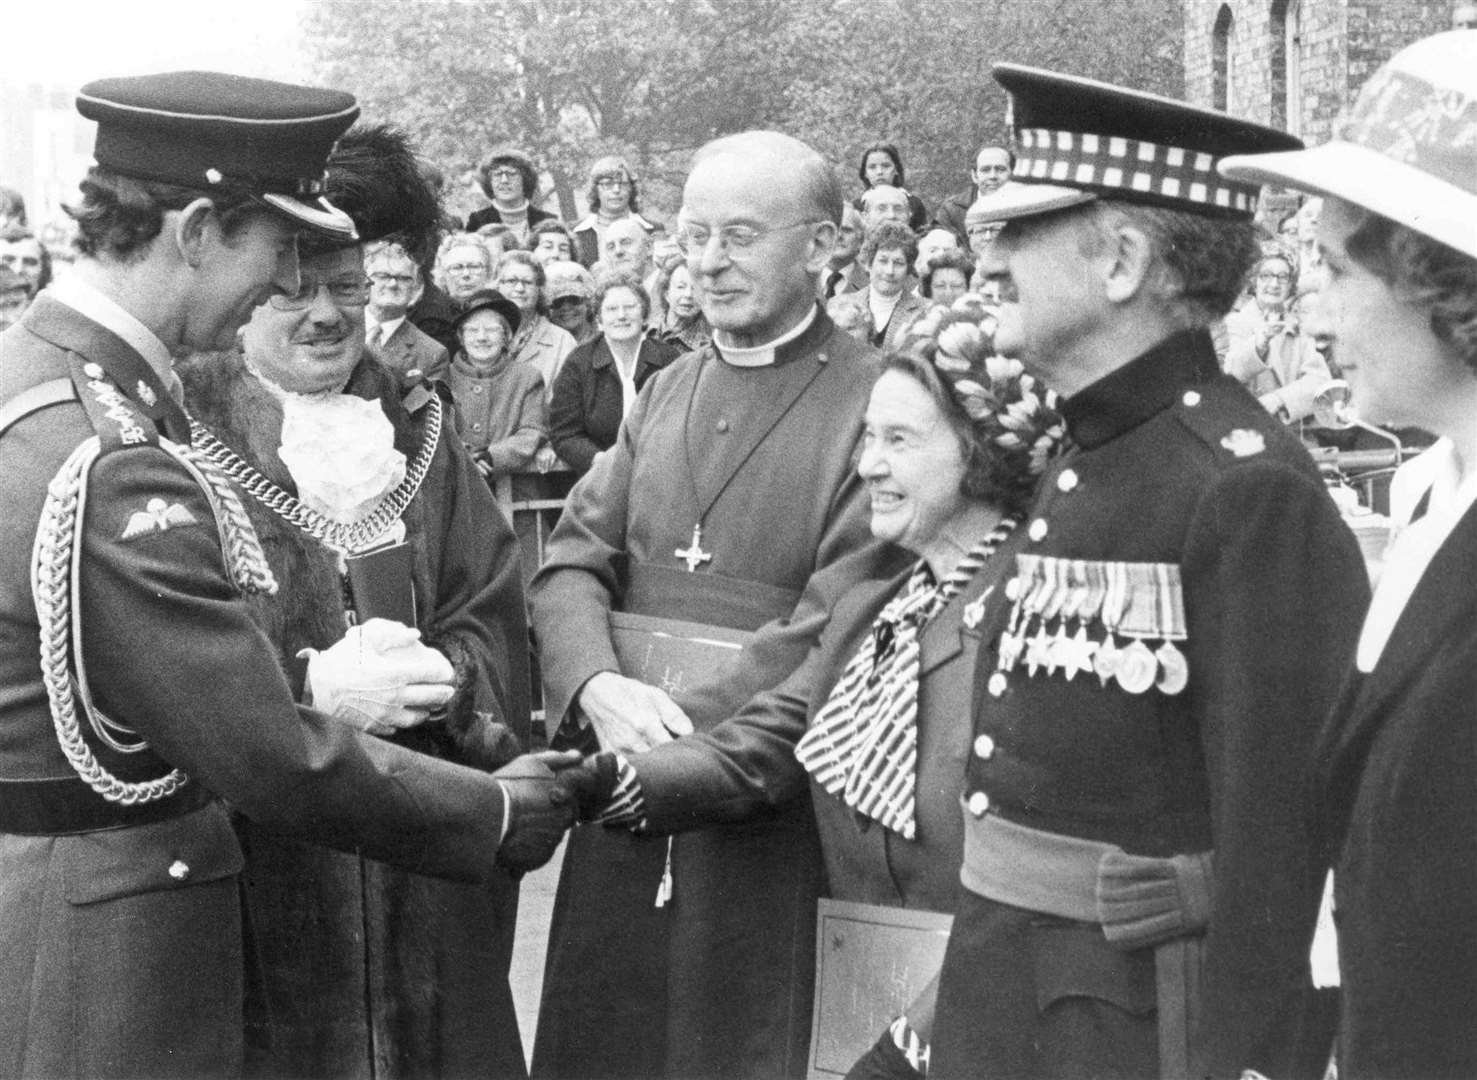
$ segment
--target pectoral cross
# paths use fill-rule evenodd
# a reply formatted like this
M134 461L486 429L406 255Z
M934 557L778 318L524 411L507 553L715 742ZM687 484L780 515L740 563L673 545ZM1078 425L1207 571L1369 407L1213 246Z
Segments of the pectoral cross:
M701 549L701 523L694 526L691 544L687 549L678 548L673 552L677 557L685 561L689 572L694 572L699 565L710 561L712 557L711 553L705 552Z

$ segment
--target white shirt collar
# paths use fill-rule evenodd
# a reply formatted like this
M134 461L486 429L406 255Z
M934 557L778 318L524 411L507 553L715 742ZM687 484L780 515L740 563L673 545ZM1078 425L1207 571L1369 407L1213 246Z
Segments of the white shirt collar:
M735 367L758 367L774 365L777 348L801 336L812 324L816 317L816 307L812 306L802 320L793 328L767 344L746 348L733 347L723 341L728 336L724 330L714 330L713 341L718 350L718 354L723 361Z
M366 332L371 334L378 329L383 331L382 342L388 340L406 320L407 316L403 315L377 324L366 316Z
M140 354L166 385L170 384L173 370L172 358L166 346L145 324L95 287L81 280L74 274L70 274L48 285L46 295L72 308L80 314L114 333Z

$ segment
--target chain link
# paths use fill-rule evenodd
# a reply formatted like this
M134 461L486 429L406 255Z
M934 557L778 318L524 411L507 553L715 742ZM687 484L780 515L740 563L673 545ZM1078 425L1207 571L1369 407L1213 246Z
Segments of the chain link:
M294 526L340 554L353 554L376 540L399 518L417 493L428 471L440 438L443 416L440 398L434 395L430 398L424 437L402 483L384 497L369 515L351 523L339 523L312 509L264 476L197 421L190 418L192 447L223 472L260 504Z

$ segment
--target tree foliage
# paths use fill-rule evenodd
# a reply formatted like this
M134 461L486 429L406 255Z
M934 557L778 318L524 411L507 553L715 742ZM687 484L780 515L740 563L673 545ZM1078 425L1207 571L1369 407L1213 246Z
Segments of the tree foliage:
M659 0L321 0L308 9L305 30L321 82L356 92L367 116L395 121L413 133L425 154L455 175L471 167L496 145L515 145L529 150L549 173L566 217L583 215L585 168L603 152L625 153L641 175L644 202L662 216L674 210L690 152L717 134L770 126L796 134L832 158L851 189L856 187L857 153L876 138L899 144L907 164L909 186L930 203L963 186L977 145L1007 136L1004 97L988 74L991 63L1002 60L1038 65L1168 94L1180 93L1182 24L1178 0Z

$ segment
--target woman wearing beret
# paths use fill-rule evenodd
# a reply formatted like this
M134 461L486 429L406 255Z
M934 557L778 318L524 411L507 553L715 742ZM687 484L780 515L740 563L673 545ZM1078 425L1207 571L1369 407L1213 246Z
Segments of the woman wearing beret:
M475 292L467 301L454 327L461 347L453 360L448 381L457 410L456 429L484 476L528 470L547 435L542 377L534 366L515 363L508 350L522 320L518 306L493 288Z
M1477 769L1477 592L1471 573L1477 562L1477 114L1477 34L1457 30L1421 41L1396 54L1364 87L1341 138L1309 151L1227 159L1222 170L1233 177L1300 188L1325 196L1318 232L1324 277L1313 330L1328 335L1359 412L1380 424L1420 426L1441 439L1402 471L1423 477L1412 511L1395 529L1342 696L1323 733L1317 789L1322 852L1333 869L1333 906L1342 994L1337 1070L1344 1077L1471 1077L1477 1071Z
M969 713L980 601L1013 562L1013 531L1064 431L1052 397L1013 361L994 356L986 330L968 313L939 311L914 328L913 348L889 356L870 396L858 469L871 494L871 533L908 556L892 575L863 582L834 600L828 625L800 668L776 689L759 694L728 722L620 762L621 785L605 821L660 834L712 823L739 821L811 790L832 899L947 913L954 908L964 835L959 806L971 740ZM891 1027L865 1064L870 1069L901 1065L902 1076L925 1055L933 1001L927 991Z

